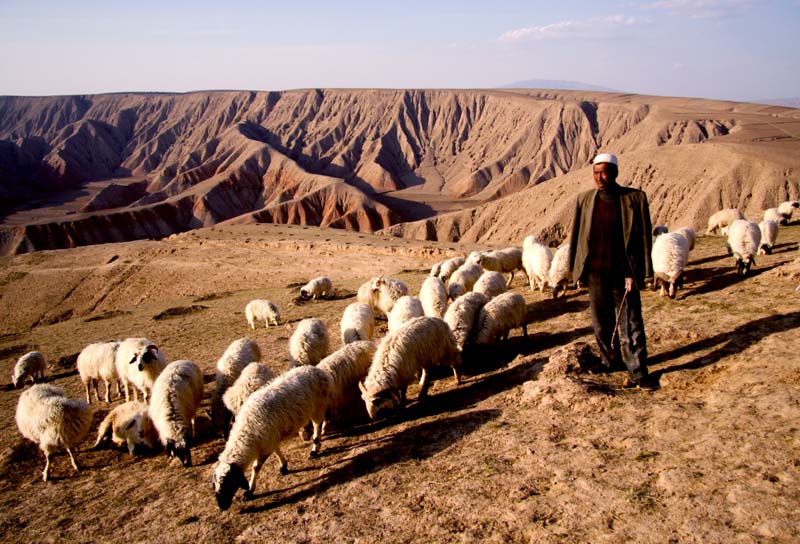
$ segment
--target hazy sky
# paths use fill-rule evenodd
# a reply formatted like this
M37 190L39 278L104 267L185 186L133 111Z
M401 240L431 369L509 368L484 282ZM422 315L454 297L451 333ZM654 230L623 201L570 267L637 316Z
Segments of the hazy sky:
M313 87L486 88L529 79L572 80L636 93L749 100L800 96L800 0L657 0L606 2L584 0L532 1L483 0L327 1L214 0L174 1L0 0L0 95L82 94L125 91L181 91L216 89L276 90Z

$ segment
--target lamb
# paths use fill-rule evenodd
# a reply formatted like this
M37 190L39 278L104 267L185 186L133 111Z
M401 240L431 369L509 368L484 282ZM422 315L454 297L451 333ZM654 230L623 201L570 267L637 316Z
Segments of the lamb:
M668 294L670 298L674 298L678 287L682 284L684 270L688 261L689 249L689 240L682 234L675 232L660 235L654 242L651 252L654 276L654 290L660 285L660 292L661 296Z
M179 360L169 364L158 377L153 386L149 412L160 439L168 458L177 457L186 468L192 466L190 446L193 432L195 416L203 398L203 373L194 362L187 360Z
M51 456L56 448L65 448L76 472L81 471L71 450L83 440L89 430L92 419L92 413L88 404L81 400L67 398L63 389L49 384L35 384L20 395L16 412L16 422L19 430L23 437L37 443L45 455L46 463L43 472L43 480L48 482Z
M373 278L361 286L358 291L357 298L358 302L368 304L388 316L397 300L401 297L408 295L408 287L401 281L396 279L380 276Z
M416 317L420 317L424 315L424 311L421 302L417 297L409 296L402 296L396 303L390 313L388 319L388 331L391 332L395 331L408 321Z
M522 261L525 272L528 278L531 291L538 287L542 293L549 278L549 272L553 258L553 253L551 248L539 243L533 242L528 245L523 252Z
M111 403L110 382L116 382L119 394L121 391L120 381L117 374L116 357L120 342L114 341L89 344L78 355L76 366L85 388L87 403L91 403L91 388L93 387L97 401L100 402L98 383L101 378L105 384L105 399L106 403Z
M778 232L778 223L770 220L766 220L759 223L759 228L761 235L761 242L757 253L760 255L767 254L771 254L777 238Z
M736 260L737 264L737 273L743 276L747 275L751 266L755 265L755 257L761 241L761 233L757 224L743 219L732 222L730 226L727 243L729 250Z
M245 312L246 318L248 323L252 329L256 329L256 320L265 320L265 327L269 327L270 324L279 325L281 321L280 313L275 304L268 300L262 299L256 299L251 301L246 305Z
M507 284L509 287L513 279L515 271L523 269L522 260L523 251L519 248L515 247L511 247L500 250L492 251L483 254L478 258L477 263L487 270L510 274Z
M93 447L95 449L110 440L117 447L127 445L129 454L133 456L136 450L143 447L152 450L159 442L158 432L149 414L148 405L142 402L132 401L121 404L108 413L99 426L96 441Z
M314 427L313 445L310 456L317 457L320 445L320 429L324 418L332 388L331 379L325 371L313 366L300 366L292 369L252 394L242 407L235 421L229 437L214 469L212 480L216 500L220 510L227 510L239 488L245 489L244 500L253 499L256 487L256 477L269 454L275 453L280 463L282 475L288 473L287 461L280 449L281 441L294 435L311 419ZM252 470L249 483L243 474L252 465Z
M690 251L694 249L696 238L696 234L694 230L690 227L682 227L674 231L684 236L687 240L689 244L689 249Z
M227 390L237 379L245 367L251 363L261 361L261 350L255 341L248 338L239 338L231 343L216 363L215 378L215 389L212 395L211 404L211 413L213 428L227 430L230 424L231 414L225 407L223 400L223 396Z
M38 351L32 351L25 354L18 359L15 365L12 375L12 385L16 388L25 383L29 378L34 385L37 379L43 379L46 372L46 361L44 355Z
M356 302L347 306L344 311L340 325L342 344L348 344L356 341L365 340L371 340L374 335L375 319L373 307L368 304Z
M463 351L465 345L470 338L472 330L474 326L476 318L483 306L489 301L489 297L482 293L471 292L458 297L450 306L445 314L444 320L450 328L456 341L456 346L459 351Z
M321 361L317 367L327 373L331 380L332 385L327 412L328 416L339 413L357 402L360 394L358 385L367 375L377 348L374 342L368 341L358 341L344 346ZM320 434L325 435L328 417L322 425Z
M464 257L455 257L442 262L438 275L439 279L443 282L447 282L448 280L455 271L463 265L465 264L466 260Z
M290 358L292 366L311 365L316 365L326 356L330 353L330 345L328 331L325 324L321 319L313 318L305 319L300 322L290 338L289 345Z
M557 299L561 292L565 291L567 286L571 283L571 271L569 265L569 256L570 246L568 242L557 249L552 259L548 273L548 282L552 290L552 297Z
M271 381L275 378L275 374L267 365L257 362L250 362L241 372L241 373L234 382L225 392L222 399L227 410L235 416L238 414L242 406L246 400L251 394Z
M742 214L738 209L728 208L719 211L715 213L708 219L706 235L712 234L715 230L719 229L724 236L724 230L730 226L734 221L744 219Z
M311 298L315 299L321 297L328 297L333 293L332 282L328 277L323 276L321 277L315 278L310 281L300 289L300 296L305 299Z
M527 337L527 308L524 297L520 293L508 292L487 302L479 312L473 331L474 340L477 345L485 345L493 343L502 335L503 341L507 339L511 330L518 327L522 327L525 336Z
M473 287L473 292L483 293L490 298L492 298L507 291L506 281L501 273L493 271L486 271L478 278Z
M429 385L428 367L439 364L447 364L451 366L457 383L462 383L458 368L461 363L461 355L457 348L454 336L448 325L442 320L432 317L418 317L406 323L399 329L385 336L378 347L366 378L363 382L359 382L359 387L369 415L373 419L377 418L383 411L397 408L405 402L407 386L419 375L420 390L418 400L426 398Z
M420 289L419 296L425 316L442 318L446 310L448 297L444 282L438 277L430 276L424 280Z
M789 200L781 203L778 207L778 212L782 217L782 221L778 222L781 224L787 224L791 219L793 212L793 210L800 207L800 201L796 200Z
M778 208L769 208L764 211L763 220L768 220L773 221L780 224L784 221L784 217L780 213Z
M467 292L471 291L475 283L479 278L483 272L483 268L478 263L465 263L452 274L448 286L448 297L453 300Z
M122 341L117 349L115 364L118 378L122 383L124 389L126 402L130 400L129 387L134 386L133 393L134 399L138 401L138 391L142 392L144 401L147 402L148 394L155 380L166 365L165 357L156 345L146 338L129 338Z

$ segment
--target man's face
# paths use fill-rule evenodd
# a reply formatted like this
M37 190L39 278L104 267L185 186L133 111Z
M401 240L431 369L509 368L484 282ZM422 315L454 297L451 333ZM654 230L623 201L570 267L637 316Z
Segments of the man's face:
M593 165L593 175L595 183L599 190L606 190L608 186L609 186L615 182L617 175L617 170L616 166L610 163L601 163Z

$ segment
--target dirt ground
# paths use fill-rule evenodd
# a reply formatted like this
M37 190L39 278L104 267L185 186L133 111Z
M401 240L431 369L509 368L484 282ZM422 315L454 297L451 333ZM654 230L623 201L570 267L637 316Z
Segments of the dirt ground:
M225 440L212 434L207 416L215 363L230 342L245 335L258 341L265 361L276 372L288 368L288 331L284 326L248 329L243 306L254 297L274 300L289 324L311 316L324 319L338 348L339 318L360 284L380 272L401 279L416 292L434 261L474 248L299 226L253 225L203 229L165 239L0 257L0 373L5 384L0 390L0 533L4 542L477 542L796 542L800 533L800 309L799 224L781 229L775 254L758 258L752 275L740 280L720 237L700 237L690 257L686 285L674 301L646 291L643 301L652 369L660 375L659 391L620 390L623 374L566 376L547 360L562 347L574 341L591 342L586 292L571 291L559 301L529 289L520 273L511 286L528 300L528 336L517 329L505 345L465 355L465 382L458 387L447 369L436 372L429 399L417 404L415 387L409 391L410 404L393 418L370 423L365 414L332 422L319 459L309 459L310 445L295 438L284 444L291 473L279 477L277 461L269 460L260 475L255 499L219 512L209 479ZM195 465L188 469L158 453L134 458L113 449L91 450L97 426L110 406L96 402L93 427L76 454L83 471L76 475L63 451L55 455L50 482L42 482L43 454L17 432L14 416L20 391L8 385L15 360L30 349L43 350L49 361L48 381L66 389L70 397L84 397L73 356L90 342L145 335L159 345L169 360L193 359L206 375L206 393L192 453ZM332 299L297 303L298 285L321 273L331 277L338 292Z

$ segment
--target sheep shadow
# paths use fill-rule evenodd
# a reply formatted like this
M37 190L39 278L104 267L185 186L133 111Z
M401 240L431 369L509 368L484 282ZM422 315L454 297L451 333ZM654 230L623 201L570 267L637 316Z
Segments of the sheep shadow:
M582 312L588 309L589 305L588 299L583 297L578 298L581 293L577 292L569 298L563 297L556 299L552 298L534 302L527 305L526 322L529 324L549 320L568 313L577 313Z
M771 266L752 269L745 277L738 274L735 266L725 267L717 267L694 270L688 270L685 280L686 284L693 284L698 282L702 282L700 286L689 288L685 288L679 300L685 299L690 296L697 296L726 289L741 282L758 276L780 265L776 264Z
M687 263L687 266L699 266L731 257L730 255L726 254L719 254L717 255L713 255L698 259L694 260L690 259Z

